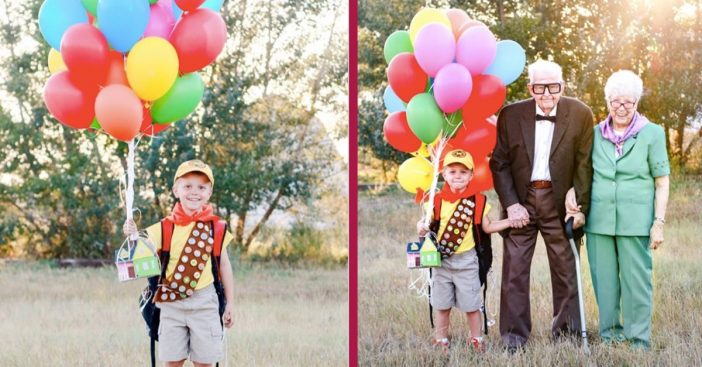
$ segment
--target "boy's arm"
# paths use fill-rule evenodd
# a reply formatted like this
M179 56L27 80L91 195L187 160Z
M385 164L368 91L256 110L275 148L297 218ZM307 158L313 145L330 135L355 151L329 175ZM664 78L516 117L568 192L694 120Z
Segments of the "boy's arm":
M492 215L493 211L491 207L487 207L487 213L484 214L481 225L482 229L485 233L493 233L501 231L511 227L509 219L496 220Z
M222 316L222 320L225 327L230 328L233 324L233 307L234 289L233 291L234 283L232 269L228 254L225 248L221 255L220 274L222 283L227 304L226 305L225 310Z

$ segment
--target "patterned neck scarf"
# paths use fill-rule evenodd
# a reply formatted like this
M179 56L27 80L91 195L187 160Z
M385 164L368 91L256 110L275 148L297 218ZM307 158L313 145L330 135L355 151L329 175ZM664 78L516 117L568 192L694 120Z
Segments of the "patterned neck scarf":
M631 122L628 126L624 134L620 136L616 135L614 130L611 116L609 116L603 121L599 125L602 136L607 140L611 142L615 145L615 153L616 157L620 157L623 153L623 146L626 140L635 135L648 123L648 120L637 112L635 112Z
M174 207L169 216L165 218L171 221L177 225L184 226L194 222L200 221L205 222L214 220L215 221L219 219L219 217L213 214L213 208L211 204L204 205L202 209L191 216L186 214L180 202L178 202Z

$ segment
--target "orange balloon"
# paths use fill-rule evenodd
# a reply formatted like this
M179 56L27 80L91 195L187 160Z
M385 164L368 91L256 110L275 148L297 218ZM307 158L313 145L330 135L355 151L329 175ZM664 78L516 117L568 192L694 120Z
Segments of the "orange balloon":
M143 116L143 108L141 102L134 92L129 87L119 84L112 84L102 89L98 95L95 104L95 108L96 116L102 128L109 134L115 138L124 141L130 141L139 133Z
M445 10L445 14L449 19L451 23L453 33L456 39L458 39L461 33L460 31L462 26L467 22L471 20L469 16L468 16L466 12L460 9L449 9Z
M113 84L119 84L129 86L124 63L124 57L120 52L114 51L110 51L108 59L109 60L109 64L107 76L105 86Z
M457 38L458 38L468 29L472 27L479 26L483 26L487 27L483 22L476 20L469 20L460 27L459 32Z

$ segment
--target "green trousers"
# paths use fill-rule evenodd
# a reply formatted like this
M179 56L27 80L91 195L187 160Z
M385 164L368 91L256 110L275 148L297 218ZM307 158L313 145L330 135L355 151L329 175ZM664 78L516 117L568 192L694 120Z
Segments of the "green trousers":
M603 341L607 342L628 340L634 346L646 349L650 348L650 337L651 333L653 292L652 285L652 255L649 245L649 237L631 236L610 236L591 233L587 233L587 249L593 285L599 310L599 330Z

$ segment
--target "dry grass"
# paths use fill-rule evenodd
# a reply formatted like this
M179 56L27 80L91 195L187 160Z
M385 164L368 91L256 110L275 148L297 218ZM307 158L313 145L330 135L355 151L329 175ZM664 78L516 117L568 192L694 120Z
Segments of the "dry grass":
M0 263L0 366L145 366L149 364L149 343L136 301L145 281L118 283L114 268L72 270L58 269L35 263ZM242 265L235 268L235 326L226 333L228 358L226 366L317 366L342 365L346 364L348 342L347 273L345 269L329 270L314 269L306 270L285 269L279 266Z
M539 243L532 263L531 280L532 336L525 352L512 357L502 350L497 324L490 329L487 354L477 355L466 349L468 332L465 320L458 312L452 312L452 332L454 347L448 357L432 350L428 344L434 333L429 324L427 299L419 297L408 288L411 279L416 278L421 270L405 269L405 243L414 239L414 225L420 213L409 194L392 192L381 195L362 195L359 199L359 357L361 366L461 366L483 363L488 365L525 366L578 366L585 365L610 366L702 366L702 297L702 244L698 230L702 200L702 186L697 178L675 182L670 201L665 247L654 252L654 301L653 344L651 352L632 351L626 346L608 346L601 344L597 334L597 310L584 248L581 252L583 261L586 319L591 346L590 357L581 353L578 340L555 343L550 338L552 300L548 265L543 242ZM495 234L493 240L495 258L487 304L492 319L498 320L500 274L502 253L501 238ZM488 194L490 202L497 203L495 193Z

